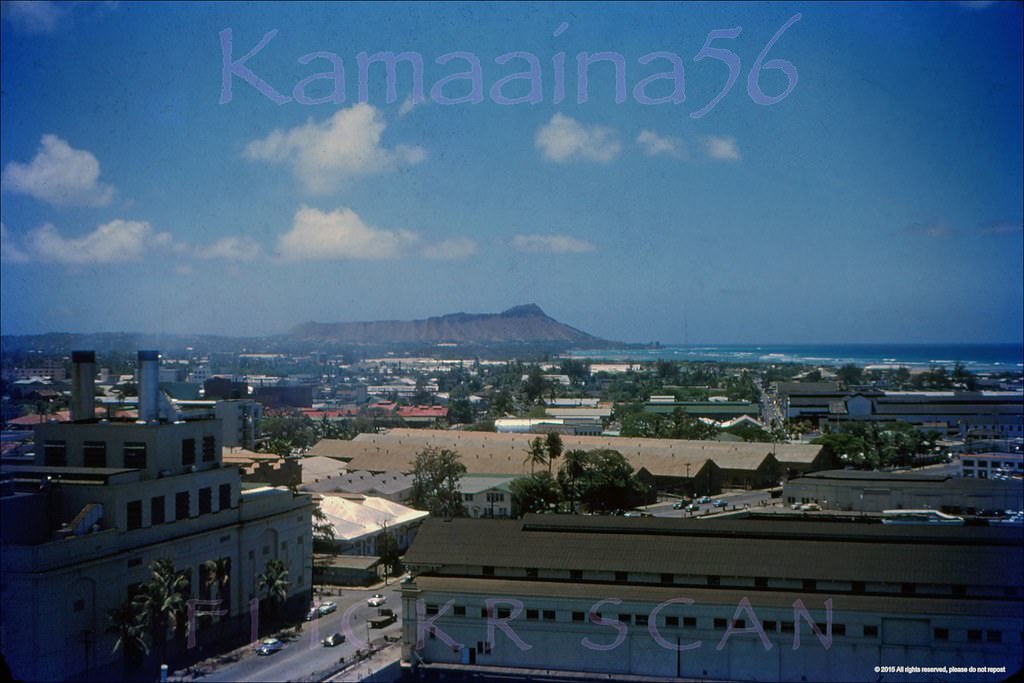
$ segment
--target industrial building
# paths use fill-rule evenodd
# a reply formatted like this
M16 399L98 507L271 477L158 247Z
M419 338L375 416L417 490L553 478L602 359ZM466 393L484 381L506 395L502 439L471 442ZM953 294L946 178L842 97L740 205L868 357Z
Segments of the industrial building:
M405 557L413 578L403 583L403 667L413 676L438 679L501 676L502 680L657 680L662 679L762 681L912 681L934 679L894 669L898 666L947 666L937 680L980 680L977 667L992 668L983 680L1002 680L1021 670L1024 623L1024 580L1019 570L1024 557L1024 543L1018 528L913 526L776 519L678 519L529 515L520 520L429 519Z

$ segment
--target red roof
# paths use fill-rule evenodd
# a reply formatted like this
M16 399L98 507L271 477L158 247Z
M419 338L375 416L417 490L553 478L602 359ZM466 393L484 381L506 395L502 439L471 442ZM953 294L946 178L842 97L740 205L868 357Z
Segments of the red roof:
M55 413L46 415L36 414L23 416L6 421L9 426L20 426L29 427L53 421L61 422L70 420L70 411L58 411Z
M312 419L317 420L325 418L332 419L355 416L358 415L358 409L354 408L341 408L343 409L323 410L302 409L304 415Z
M440 406L402 406L397 409L397 414L404 418L418 417L439 418L443 418L447 416L448 411L446 407Z

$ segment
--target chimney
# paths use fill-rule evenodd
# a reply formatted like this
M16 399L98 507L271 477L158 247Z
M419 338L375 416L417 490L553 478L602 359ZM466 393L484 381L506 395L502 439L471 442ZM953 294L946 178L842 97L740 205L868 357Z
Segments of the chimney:
M95 415L95 400L94 379L95 351L72 351L72 384L71 417L72 421L84 421L93 419Z
M139 375L138 392L138 420L146 422L159 421L159 352L155 350L139 350L138 355L138 371Z

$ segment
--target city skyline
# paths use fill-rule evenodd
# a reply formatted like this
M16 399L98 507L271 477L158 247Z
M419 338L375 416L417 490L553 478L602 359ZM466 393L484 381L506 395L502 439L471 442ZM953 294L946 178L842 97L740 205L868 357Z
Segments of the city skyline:
M3 10L2 110L3 334L114 331L259 335L283 333L298 323L417 319L457 312L497 312L532 301L560 321L605 339L696 343L1021 342L1023 323L1021 5L1008 3L673 5L588 7L583 5L258 5L253 9L230 5L4 3ZM392 94L381 62L361 70L361 54L385 51L422 59L422 102L408 60L399 62ZM729 49L741 60L732 88L720 98L731 60Z

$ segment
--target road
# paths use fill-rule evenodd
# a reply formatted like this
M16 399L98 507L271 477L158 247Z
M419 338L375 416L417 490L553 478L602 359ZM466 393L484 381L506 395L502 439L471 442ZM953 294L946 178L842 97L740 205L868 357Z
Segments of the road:
M742 491L730 492L711 497L712 501L723 500L727 503L726 507L714 507L712 503L697 504L698 510L691 513L684 510L673 510L671 501L648 506L642 508L654 516L661 517L690 518L714 511L729 511L743 508L746 504L753 510L760 507L763 500L770 505L773 500L778 503L779 499L772 499L767 490L754 490L750 491Z
M284 649L268 656L257 656L252 648L246 648L238 660L225 664L208 663L197 665L200 674L186 677L179 671L170 679L179 681L194 680L215 682L244 681L248 682L309 680L314 674L337 669L341 657L347 662L352 660L357 649L367 650L368 636L375 644L381 642L385 635L395 638L400 636L401 629L399 584L394 580L388 587L369 589L345 589L341 596L325 596L321 599L338 603L337 611L310 622L304 622L301 631L293 635L290 629L277 637L285 643ZM368 629L368 619L377 616L377 608L367 606L367 598L378 591L388 597L385 606L393 610L400 619L384 629L372 630ZM346 643L330 648L324 647L320 641L335 631L346 635Z

